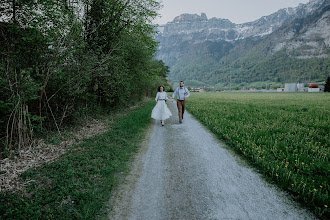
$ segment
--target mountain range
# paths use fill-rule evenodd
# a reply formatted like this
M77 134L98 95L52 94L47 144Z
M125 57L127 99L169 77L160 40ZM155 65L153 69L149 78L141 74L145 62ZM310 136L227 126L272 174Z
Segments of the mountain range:
M256 21L240 24L235 24L227 19L215 18L208 19L206 14L185 14L175 17L173 21L158 27L159 31L156 40L160 42L157 57L170 67L169 79L173 82L183 80L191 86L198 86L207 85L222 88L234 85L242 87L262 82L274 85L278 85L285 82L323 82L330 74L330 0L312 0L306 4L302 4L294 8L281 9L270 15L262 17ZM264 83L257 84L264 85Z

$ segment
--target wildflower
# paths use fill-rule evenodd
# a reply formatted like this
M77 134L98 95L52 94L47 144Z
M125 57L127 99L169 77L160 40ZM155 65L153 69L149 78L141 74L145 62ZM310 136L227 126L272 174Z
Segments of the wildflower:
M322 184L321 186L320 184L320 188L323 188Z
M324 204L325 208L329 207L326 205L325 205Z
M318 190L314 188L313 191L316 192Z

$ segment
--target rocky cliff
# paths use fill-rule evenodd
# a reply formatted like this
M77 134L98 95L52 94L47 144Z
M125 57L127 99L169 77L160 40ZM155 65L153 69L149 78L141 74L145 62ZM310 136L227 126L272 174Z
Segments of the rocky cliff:
M263 37L268 35L280 28L284 24L286 24L295 19L305 17L320 7L323 1L319 0L315 0L305 4L301 4L295 8L290 8L282 9L270 15L261 18L255 21L242 24L237 24L233 23L227 19L215 18L208 19L205 13L200 14L202 15L192 14L183 14L174 18L174 20L159 28L160 32L156 39L160 42L158 58L164 60L166 64L168 60L173 60L173 57L178 58L184 48L190 44L199 43L207 41L221 41L223 40L231 42L235 42L235 41L250 37Z
M214 18L208 19L206 14L197 15L185 14L176 17L173 21L161 26L157 39L160 43L157 58L162 60L171 67L170 79L175 80L181 79L198 80L208 84L214 82L223 80L223 75L234 69L237 76L242 78L238 73L249 71L261 71L257 69L265 64L260 63L278 56L300 59L328 59L330 49L330 19L329 0L312 0L306 4L300 4L298 7L282 9L270 15L261 18L255 21L242 24L236 24L226 19ZM284 80L287 73L275 72L272 74L273 80ZM254 73L260 76L258 80L269 79L266 77L260 77L263 73ZM302 77L302 69L296 77ZM282 71L290 67L282 67ZM188 75L187 70L194 73ZM249 69L245 69L247 64L249 65ZM283 74L279 77L275 76L277 74ZM211 76L212 80L206 77Z
M299 59L322 58L330 58L330 1L324 1L322 5L316 10L304 17L295 20L285 26L283 26L275 33L270 38L274 42L273 53L285 48L289 54Z

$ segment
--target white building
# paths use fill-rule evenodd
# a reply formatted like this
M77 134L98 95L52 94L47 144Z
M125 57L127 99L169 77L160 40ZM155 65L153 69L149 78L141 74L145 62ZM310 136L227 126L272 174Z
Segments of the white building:
M324 85L320 85L317 83L312 83L310 84L309 85L308 92L324 92Z
M298 91L297 84L298 83L285 83L284 92L297 92Z
M318 88L308 88L308 92L320 92L320 89Z
M304 83L285 83L285 87L283 88L279 88L278 87L277 92L307 92L309 88L305 87Z

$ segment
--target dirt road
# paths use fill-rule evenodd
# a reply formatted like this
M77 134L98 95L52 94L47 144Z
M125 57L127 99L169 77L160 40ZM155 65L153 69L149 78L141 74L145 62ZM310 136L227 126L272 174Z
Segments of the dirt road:
M288 200L286 194L280 191L275 187L266 183L259 175L227 150L224 144L215 139L213 135L187 112L185 113L184 122L179 125L177 113L176 103L167 103L173 115L170 119L165 121L165 127L161 127L160 122L156 120L143 147L135 160L132 171L125 181L114 194L114 199L110 202L114 205L108 219L139 219L143 220L166 219L219 219L223 220L236 219L244 220L249 219L285 220L294 219L316 219L311 213L301 208L296 204Z

